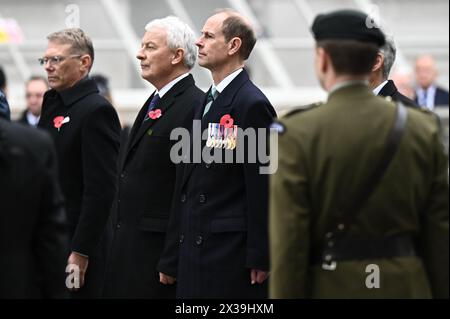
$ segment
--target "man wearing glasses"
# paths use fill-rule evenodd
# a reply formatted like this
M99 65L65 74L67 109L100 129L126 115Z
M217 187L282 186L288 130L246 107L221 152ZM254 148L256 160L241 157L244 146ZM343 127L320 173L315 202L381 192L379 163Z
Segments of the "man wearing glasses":
M44 96L41 117L38 126L48 131L54 139L59 159L59 177L65 198L69 224L69 231L72 241L68 261L69 271L73 271L73 281L68 280L68 288L72 288L74 298L95 298L100 296L103 262L99 245L107 220L116 189L115 181L119 144L120 124L116 111L106 99L99 95L95 82L88 77L94 58L94 52L91 40L81 29L66 29L47 36L48 44L44 57L39 60L47 72L50 89ZM79 286L76 279L79 270Z

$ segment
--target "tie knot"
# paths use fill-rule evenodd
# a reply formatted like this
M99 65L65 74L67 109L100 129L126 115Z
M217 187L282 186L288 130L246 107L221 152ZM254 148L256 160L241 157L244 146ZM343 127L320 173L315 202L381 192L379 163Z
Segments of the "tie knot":
M159 102L160 98L158 93L156 93L153 97L150 103L150 105L154 107Z
M207 103L208 103L215 100L217 97L219 93L218 93L217 89L213 86L209 92L207 98Z
M147 113L151 111L151 110L155 108L158 103L160 99L159 95L157 92L153 97L148 107L147 112Z

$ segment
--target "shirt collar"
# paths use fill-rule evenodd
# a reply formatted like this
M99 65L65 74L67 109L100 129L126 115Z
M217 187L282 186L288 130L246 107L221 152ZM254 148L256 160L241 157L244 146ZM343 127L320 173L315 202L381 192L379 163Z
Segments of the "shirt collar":
M215 85L213 83L213 85L219 93L223 93L222 92L243 70L243 68L240 68L230 74L222 80L219 84Z
M29 111L27 111L26 116L28 123L33 126L37 126L38 122L39 122L40 116L35 116Z
M176 83L177 83L189 75L189 72L185 73L176 78L167 84L160 90L156 90L156 93L154 94L158 94L161 99Z
M383 82L379 85L373 90L374 95L378 95L382 89L388 82L388 80L387 80Z

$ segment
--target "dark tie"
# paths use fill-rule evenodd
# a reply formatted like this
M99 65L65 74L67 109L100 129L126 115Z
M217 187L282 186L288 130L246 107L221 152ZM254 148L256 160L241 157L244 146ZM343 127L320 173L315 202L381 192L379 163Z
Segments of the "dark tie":
M159 94L157 92L153 97L148 107L144 121L148 119L149 117L149 112L154 109L159 102L160 100Z
M209 110L213 102L217 97L219 93L215 87L213 86L209 92L207 98L206 104L204 109L203 116L204 117Z

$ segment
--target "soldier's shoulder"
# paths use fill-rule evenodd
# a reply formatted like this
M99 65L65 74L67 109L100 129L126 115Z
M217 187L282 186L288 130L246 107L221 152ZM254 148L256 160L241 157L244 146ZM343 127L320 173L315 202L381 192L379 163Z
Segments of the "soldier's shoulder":
M275 131L279 133L277 134L282 134L286 132L291 122L295 122L302 115L306 112L310 111L324 104L322 102L318 102L316 103L311 104L304 106L298 106L291 109L272 124L270 128Z
M295 118L306 112L316 109L316 108L321 106L325 103L321 102L317 102L305 106L301 106L295 107L282 116L282 119L286 119Z

